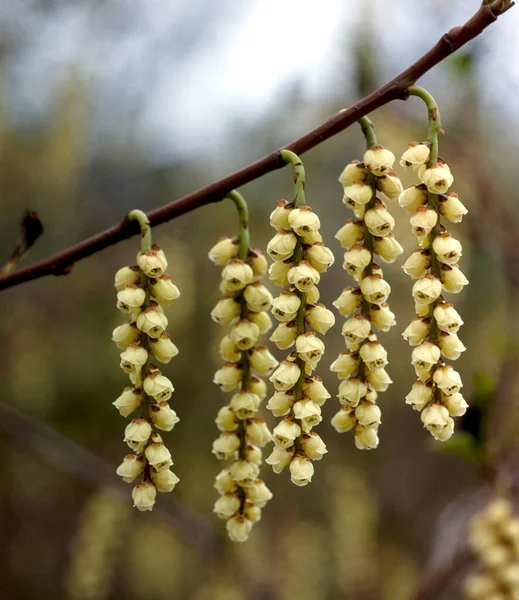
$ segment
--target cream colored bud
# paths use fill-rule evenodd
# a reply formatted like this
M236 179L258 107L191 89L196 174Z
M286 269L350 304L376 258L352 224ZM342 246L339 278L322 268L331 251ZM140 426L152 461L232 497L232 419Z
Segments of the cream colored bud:
M277 205L270 215L270 225L276 229L290 229L289 217L290 213L293 208L293 203L284 200L277 201Z
M440 213L446 217L450 221L454 223L458 223L462 221L463 217L468 211L459 198L457 194L452 192L444 196L439 196L439 207Z
M242 487L248 487L254 484L259 474L259 468L257 464L244 460L239 460L231 465L230 472L235 482Z
M385 207L382 202L378 201L374 208L370 208L365 212L364 219L366 226L371 234L377 236L382 237L391 233L395 225L395 220Z
M112 341L114 341L119 348L123 350L127 348L129 344L137 342L140 338L140 333L135 324L129 321L125 321L113 330L112 337Z
M153 306L146 309L140 313L137 319L136 324L139 330L146 334L151 338L156 339L160 338L167 326L168 320L164 313L158 310Z
M243 351L252 348L256 342L260 334L258 326L246 319L241 319L238 323L233 326L229 334L229 337L238 349Z
M265 275L268 271L268 262L266 258L262 252L258 249L249 249L247 261L251 267L255 277L261 277Z
M276 319L280 321L290 321L294 319L301 304L301 298L296 294L287 290L282 290L279 296L272 301L272 312Z
M146 296L144 289L133 284L128 285L122 290L117 293L117 307L123 314L130 314L133 310L142 306L145 300Z
M468 280L458 267L457 265L450 265L442 264L440 278L444 290L451 293L458 293L462 291L464 286L468 284Z
M141 389L137 388L125 387L121 395L112 403L118 410L122 417L127 417L141 406L143 398Z
M288 284L288 273L293 266L293 262L283 262L279 261L274 263L270 265L269 270L269 279L279 286L284 286Z
M264 380L252 374L249 379L249 390L259 396L260 400L264 399L267 394L267 386Z
M344 253L344 259L343 268L352 276L356 279L359 280L365 268L370 264L372 257L370 250L362 246L355 245L349 250Z
M305 260L307 260L311 266L321 273L326 271L334 262L334 256L331 250L321 243L317 243L305 249L304 256Z
M140 372L141 368L146 362L148 358L148 353L146 349L141 347L136 344L129 344L125 351L120 354L121 360L120 366L123 371L129 374Z
M431 305L424 304L426 305L420 304L419 304L415 302L414 305L416 315L421 318L425 318L429 316L429 306Z
M171 340L167 333L163 333L159 339L149 339L149 348L152 355L159 361L165 364L169 363L172 358L178 355L179 351L175 344Z
M360 287L363 295L366 301L372 304L383 304L387 299L391 290L390 285L380 275L368 275L361 280Z
M234 298L224 296L220 298L211 312L211 316L212 320L223 326L227 326L229 325L238 318L241 312L241 307L239 301Z
M275 417L279 417L284 416L288 414L294 402L294 393L286 392L276 392L269 400L267 404L267 408L272 411L272 412Z
M338 393L338 397L341 403L341 404L349 406L354 408L358 406L359 402L365 397L368 390L368 386L364 380L356 377L352 377L348 379L342 380L339 386Z
M454 179L447 164L442 161L439 161L429 168L425 164L418 169L418 176L422 183L426 185L429 192L437 194L444 194L452 184Z
M433 377L434 382L444 395L448 396L460 391L461 387L463 386L460 375L457 371L455 371L451 365L443 365L435 370Z
M325 347L323 342L318 338L314 332L310 331L299 335L296 339L296 351L301 359L305 362L310 364L314 368L321 358L324 352Z
M355 415L355 409L344 406L337 412L331 420L331 424L335 429L339 433L347 432L357 425L357 421Z
M255 312L249 311L248 316L249 321L250 321L258 326L261 335L266 334L272 327L273 323L271 317L264 311L259 312Z
M356 310L361 307L363 298L360 288L346 287L341 293L339 297L332 303L337 309L341 315L347 317Z
M123 291L127 285L139 285L141 277L139 267L137 266L125 266L116 272L114 281L114 285L117 291Z
M443 403L449 412L451 417L459 417L463 416L466 412L469 405L467 403L463 397L460 393L455 393L451 395L443 397Z
M227 460L234 457L240 446L240 438L235 433L227 432L222 432L218 438L213 442L212 449L212 453L220 460Z
M365 167L371 171L375 176L381 176L392 170L393 165L395 161L395 157L392 152L380 145L374 145L364 153L364 160L363 160Z
M153 249L144 253L139 253L137 257L137 263L146 276L150 278L158 278L163 275L168 265L164 252L160 250Z
M304 381L302 389L303 395L311 400L321 407L330 396L323 383L322 378L317 376L312 377L306 377Z
M392 381L388 373L382 368L381 368L366 372L366 380L369 385L374 391L379 392L383 392L387 390Z
M319 289L315 285L309 289L306 293L306 300L307 304L311 305L315 305L319 303L320 294Z
M139 483L133 488L132 493L133 505L140 511L151 511L155 503L156 495L157 491L154 485L151 481L146 481Z
M229 466L224 469L216 476L214 486L218 493L223 495L223 494L235 491L238 488L232 477Z
M307 306L305 313L305 322L316 331L321 334L326 334L329 329L335 324L335 315L322 304L318 304L313 306Z
M296 326L295 321L290 321L286 323L283 322L278 325L270 337L270 340L274 342L279 349L287 349L293 345L297 336L297 330Z
M158 371L153 372L146 376L143 383L143 388L146 394L152 397L157 401L166 401L170 399L174 389L172 382Z
M162 442L159 442L148 445L145 451L145 455L149 465L157 472L163 470L168 469L173 464L170 452Z
M458 262L462 254L462 246L460 242L447 233L443 233L436 236L432 244L433 251L434 251L438 260L442 263L451 265Z
M218 412L215 422L217 426L220 431L226 431L230 432L235 431L238 427L238 421L234 412L229 406L222 406Z
M442 429L448 425L450 416L447 408L441 404L433 403L423 409L421 413L421 419L425 428L429 430L432 434L436 434L440 433Z
M131 483L134 479L142 474L146 465L144 457L141 455L138 456L134 455L126 455L123 461L117 469L116 473L127 483Z
M431 232L438 222L438 215L435 210L426 206L423 206L418 208L416 212L411 216L410 221L411 227L413 232L417 238L420 244Z
M305 205L298 208L293 209L289 214L288 220L291 228L299 235L304 236L319 230L320 228L320 221L318 216L312 210L310 206Z
M258 281L247 286L244 291L244 296L248 309L252 311L257 312L269 310L273 300L273 296L265 286Z
M345 321L342 328L342 332L347 344L358 344L362 342L370 335L371 329L371 325L370 320L363 315L354 315Z
M387 174L377 178L376 182L377 190L383 194L388 200L397 200L403 190L403 187L401 181L393 170L387 173Z
M170 431L174 428L175 424L179 422L179 419L176 413L169 405L166 401L162 401L148 407L151 420L158 429L165 431Z
M236 515L227 520L226 525L229 537L232 541L237 542L243 542L247 541L253 526L253 522L243 515Z
M466 349L466 348L456 333L443 333L439 337L438 342L442 355L449 360L457 360Z
M466 600L505 600L505 598L500 595L495 595L498 591L494 578L488 573L474 574L470 574L463 583L464 592Z
M428 200L427 189L423 184L405 189L399 196L398 201L399 205L410 213L415 213L418 209L420 207L426 204Z
M242 260L238 259L234 259L226 265L222 271L222 278L226 285L230 290L237 291L242 289L252 281L254 275L251 267Z
M156 299L158 301L165 304L170 304L180 296L180 292L177 286L172 282L170 277L166 275L162 275L160 278L152 280L150 287L151 293Z
M249 362L252 368L261 376L268 376L279 363L265 346L260 346L249 351Z
M241 289L233 289L236 287L231 283L230 285L226 280L222 279L218 286L221 297L236 297L240 295Z
M260 397L249 391L242 390L232 396L230 403L230 407L239 419L245 419L253 416L259 409L261 401Z
M304 245L311 245L319 243L322 243L323 241L322 235L318 231L314 231L304 235L300 236L302 241Z
M491 500L487 507L483 516L484 522L494 528L496 527L503 528L509 525L514 513L514 505L506 498L502 497L498 497Z
M242 357L242 353L236 347L229 336L224 336L220 342L219 351L220 355L225 361L230 362L236 362L240 361Z
M413 383L410 393L406 397L406 404L410 405L415 411L420 411L430 402L434 399L434 390L430 383L425 383L420 380L418 380Z
M268 501L272 499L273 494L262 480L256 480L253 485L249 486L246 490L246 495L248 499L261 508L262 508L266 505Z
M238 386L242 378L242 369L238 365L231 363L225 363L223 367L216 371L213 382L220 387L221 390L226 392L231 391Z
M383 237L374 237L373 242L373 250L378 255L387 263L393 263L403 252L403 248L399 242L395 239L394 235L391 233Z
M300 455L296 455L292 460L289 466L292 484L293 483L298 486L305 486L311 482L314 471L313 465L310 459L305 456Z
M364 229L362 221L350 219L345 222L344 227L341 227L335 235L335 237L340 243L343 248L348 249L364 240Z
M366 426L358 425L355 429L355 433L354 437L356 448L360 450L370 450L375 449L379 446L378 430L378 426Z
M282 261L292 256L292 255L297 244L297 237L290 231L281 229L276 232L274 237L270 240L267 246L267 252L272 260L278 261Z
M359 357L358 353L354 353L343 351L338 357L330 366L330 371L337 373L338 378L342 380L356 373L359 367Z
M431 265L430 250L425 250L415 249L405 262L402 268L406 274L410 276L413 279L419 279L424 277Z
M407 150L403 153L399 163L403 167L415 171L428 162L430 158L430 144L428 143L410 142Z
M272 466L273 471L277 474L281 473L290 463L294 454L294 450L293 446L286 448L281 448L276 446L273 449L272 453L266 458L265 462Z
M239 510L241 503L240 497L236 494L228 493L223 495L215 502L214 507L214 512L218 517L223 519L227 519L231 517Z
M308 292L313 286L318 284L320 280L319 272L311 266L308 262L303 260L296 266L292 267L289 271L287 276L288 282L302 292Z
M363 401L356 407L355 412L355 416L359 424L360 425L369 427L381 424L381 411L379 407L375 404L369 402Z
M432 368L440 360L440 350L438 346L431 342L426 341L415 347L412 352L412 359L411 361L415 369L416 374L421 380L425 381L429 378L429 374Z
M139 454L142 452L151 434L152 430L150 423L146 419L140 418L132 420L125 429L125 433L124 442L134 451Z
M463 323L461 317L451 303L444 303L440 304L437 304L434 309L434 318L439 329L447 333L457 333Z
M238 252L238 240L227 237L221 237L211 249L208 254L211 261L218 266L224 266L231 260L237 256Z
M369 203L373 196L373 190L371 186L361 181L359 181L348 186L344 187L343 203L350 208L356 205L360 205L363 206Z
M402 334L403 338L408 341L411 346L417 346L423 342L429 335L431 330L430 325L429 319L425 318L416 317L411 321L410 325L406 328Z
M428 305L435 301L440 296L442 287L439 279L433 275L429 274L420 279L417 280L413 286L412 293L415 302L420 305Z
M264 419L254 418L248 421L245 428L246 435L249 441L257 446L262 447L271 441L272 437L271 433Z
M285 449L291 447L294 443L295 439L301 435L301 428L299 424L290 419L283 419L273 430L273 441L277 448Z
M301 428L308 434L311 428L319 424L322 419L320 406L315 403L312 400L304 398L294 403L293 407L294 417L301 422Z
M381 344L377 341L368 341L361 346L359 352L360 356L367 367L371 372L371 370L384 368L388 364L387 357L387 352Z
M353 184L356 181L364 181L367 179L368 171L364 168L363 164L356 160L354 160L346 166L339 177L338 181L340 182L343 187L346 187Z
M278 391L287 391L293 388L299 378L301 373L298 365L284 359L269 379L273 383L274 387Z
M387 302L380 305L370 305L369 310L369 320L373 326L382 331L386 332L396 324L395 314L390 310Z
M309 433L304 435L301 441L301 448L307 457L312 460L321 460L325 453L329 452L328 451L324 442L318 434L314 432Z

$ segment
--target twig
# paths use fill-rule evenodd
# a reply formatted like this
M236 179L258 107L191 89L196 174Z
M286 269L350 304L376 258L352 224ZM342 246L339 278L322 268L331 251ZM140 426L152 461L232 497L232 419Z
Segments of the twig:
M326 122L283 148L299 155L315 147L349 127L361 117L394 100L407 100L408 94L407 89L428 71L462 46L479 35L513 4L508 0L496 0L484 5L463 25L452 29L441 37L435 46L402 73L349 108L339 112ZM117 225L35 264L0 277L0 290L48 275L62 275L69 272L73 264L106 248L138 234L139 230L136 224L126 219ZM210 203L221 201L227 193L286 165L280 155L280 150L276 150L259 160L212 184L152 211L148 215L152 226L156 226Z

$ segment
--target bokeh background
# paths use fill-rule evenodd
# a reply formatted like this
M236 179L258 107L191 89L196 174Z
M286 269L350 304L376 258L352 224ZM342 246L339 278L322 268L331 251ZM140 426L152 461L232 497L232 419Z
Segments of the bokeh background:
M171 334L182 353L165 369L177 388L172 401L181 421L167 438L181 482L173 494L162 495L152 514L131 509L130 486L120 485L114 470L127 450L122 440L125 423L111 405L125 383L110 333L119 321L112 284L116 269L133 262L138 242L129 240L81 262L66 276L41 279L1 292L0 307L0 598L22 600L45 599L98 600L121 599L270 600L395 600L460 597L459 581L471 566L470 558L449 571L452 556L463 553L465 521L487 501L496 478L512 485L519 477L518 353L519 212L517 155L519 151L519 12L514 8L481 36L422 79L440 104L446 134L440 150L456 177L454 188L471 211L462 224L449 227L465 244L462 267L472 284L454 300L466 323L460 334L468 350L457 363L465 383L465 397L476 406L463 426L483 442L486 467L459 456L460 451L440 451L404 400L414 378L409 347L400 334L413 315L410 281L397 264L384 267L393 289L390 301L399 323L385 338L394 383L382 397L383 423L379 450L369 453L356 452L351 434L337 434L328 423L339 402L329 399L319 431L329 449L310 486L299 488L264 467L263 475L275 495L247 544L231 544L213 513L213 480L220 467L210 452L217 409L230 398L212 385L221 330L208 316L218 294L219 270L207 260L207 251L219 235L235 235L236 219L231 202L208 206L156 229L155 240L170 256L170 273L183 295L168 312ZM5 263L18 240L18 226L26 208L38 211L46 230L28 258L33 262L119 222L131 208L151 209L209 183L301 135L387 80L432 46L443 32L467 19L477 8L478 0L345 2L338 0L27 0L0 3L0 260ZM346 163L362 155L364 143L355 126L305 155L308 203L320 214L325 240L339 258L321 282L322 300L329 306L348 282L333 234L346 217L337 177ZM398 156L411 140L426 138L425 110L417 99L384 107L372 116L380 141ZM278 199L292 195L289 169L265 177L241 189L250 204L253 245L263 249L272 233L267 217ZM327 354L318 371L333 393L338 383L326 368L342 347L340 319L326 337ZM398 238L409 254L414 245L404 211L393 205Z

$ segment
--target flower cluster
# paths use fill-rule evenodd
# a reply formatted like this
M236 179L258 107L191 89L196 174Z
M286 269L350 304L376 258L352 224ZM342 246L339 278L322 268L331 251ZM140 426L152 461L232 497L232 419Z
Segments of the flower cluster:
M413 346L412 361L417 378L405 402L421 413L422 422L435 439L443 441L449 439L454 430L453 417L463 416L468 406L460 392L462 383L459 373L443 361L442 357L449 360L456 360L465 349L457 333L463 322L453 305L443 299L442 292L459 293L468 282L458 265L462 250L461 243L449 234L440 223L441 216L454 223L460 222L467 211L456 194L448 191L454 180L448 165L441 160L431 161L430 143L412 142L402 156L400 163L403 167L417 171L421 183L405 190L400 194L399 202L411 215L410 219L412 230L418 240L419 248L413 251L403 266L404 271L415 281L412 291L417 315L403 333L404 338Z
M492 598L505 598L514 599L519 598L519 518L514 517L513 506L511 502L503 498L497 498L488 505L484 512L474 517L470 522L469 537L469 542L474 553L478 558L483 570L479 573L470 575L465 581L464 590L466 600L488 600Z
M264 419L256 417L261 401L266 397L266 385L262 377L269 376L278 363L266 347L258 345L258 338L271 328L272 322L267 312L271 306L273 298L268 289L259 280L267 271L268 266L265 258L258 250L249 250L246 260L238 258L238 239L222 238L209 252L210 259L217 265L223 267L220 289L222 294L211 313L212 319L222 326L231 326L230 332L221 339L220 354L225 364L215 373L214 382L225 392L236 390L229 403L219 410L216 421L220 434L213 444L213 452L218 459L232 462L216 476L215 487L220 495L214 506L214 512L225 521L230 540L243 543L248 538L254 523L261 519L261 510L272 497L272 493L259 477L259 467L262 461L262 447L271 440L271 434Z
M395 323L395 317L387 303L391 288L383 276L382 268L374 262L375 254L387 263L393 262L404 251L392 233L395 222L385 205L384 199L396 200L402 189L401 181L391 169L396 158L390 151L378 145L374 145L364 153L364 162L353 161L344 169L339 178L344 190L343 203L353 210L356 218L347 220L335 236L345 250L343 267L359 284L355 287L346 287L334 303L339 313L346 318L342 330L347 350L341 353L329 368L340 378L338 397L342 406L332 420L332 424L338 432L345 432L355 428L355 444L358 449L375 449L379 444L378 431L381 420L381 411L377 404L378 392L386 391L391 381L385 368L387 364L387 352L379 341L373 329L388 331Z
M333 313L320 303L317 285L321 276L334 262L333 253L322 242L319 217L305 204L298 206L282 199L270 216L270 223L277 231L268 244L267 251L273 261L269 270L270 279L276 284L285 288L273 302L272 313L279 322L270 339L283 351L295 345L295 350L279 366L270 378L276 391L266 404L275 417L284 417L273 431L274 450L266 460L277 474L282 472L285 467L289 467L292 482L300 487L306 485L311 481L314 471L312 460L320 460L327 451L324 443L320 436L312 430L321 420L321 407L330 396L324 386L321 378L312 374L325 351L324 344L317 334L325 334L335 321Z
M169 304L179 297L179 290L165 273L167 262L164 252L154 245L149 251L138 253L136 266L122 268L115 274L115 286L117 290L117 307L128 318L113 331L112 339L122 351L120 367L128 375L132 385L125 388L113 404L123 417L127 417L140 408L140 416L132 420L126 428L124 440L134 453L126 456L116 472L128 483L141 476L141 481L133 488L132 495L135 507L142 511L152 510L158 492L172 492L179 479L169 468L172 464L171 455L156 429L170 432L179 419L168 403L174 389L172 383L150 360L154 359L162 363L168 363L179 351L166 332L168 320L160 303Z

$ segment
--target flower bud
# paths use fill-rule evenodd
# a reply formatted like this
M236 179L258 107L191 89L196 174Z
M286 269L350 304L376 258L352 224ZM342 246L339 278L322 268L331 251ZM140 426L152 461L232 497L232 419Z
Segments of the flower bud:
M226 265L222 271L222 278L225 282L228 288L233 291L237 291L242 289L253 280L253 272L251 267L242 260L238 259L234 259Z
M298 486L304 486L311 482L314 471L313 465L310 459L305 456L300 455L296 455L292 460L289 466L292 484L293 483Z
M163 470L168 469L173 464L170 452L162 442L159 442L148 445L145 451L145 455L149 465L157 472Z
M411 216L410 221L411 227L413 232L417 238L420 244L431 232L438 222L438 215L435 210L426 206L423 206L418 208L416 212Z
M387 263L393 263L403 252L403 248L399 242L395 239L394 235L391 233L383 237L374 237L373 242L373 250L378 255Z
M227 432L222 432L218 438L213 443L212 448L212 452L218 460L227 460L234 457L240 446L240 438L235 433Z
M363 182L357 182L345 187L344 188L344 193L343 200L344 204L350 208L352 208L356 205L365 205L369 203L373 196L373 190L371 186Z
M179 422L179 419L176 413L169 405L166 401L162 401L148 407L151 420L157 428L163 431L170 431L174 428L175 424Z
M320 228L320 222L319 218L312 210L310 206L304 205L290 211L288 218L290 226L299 236L304 236L319 230Z
M422 183L426 185L429 192L437 194L444 194L452 184L454 179L447 164L442 161L437 161L432 167L428 168L423 164L418 170L418 176Z
M422 410L421 415L421 419L424 427L434 435L439 433L448 425L450 417L447 408L441 404L433 403Z
M174 390L172 383L168 378L162 375L158 370L146 376L143 383L143 387L146 394L154 398L157 402L169 400Z
M357 407L361 399L365 397L368 390L368 386L364 380L356 377L351 377L348 379L342 380L339 386L338 392L338 396L340 403L354 408Z
M419 279L424 277L431 265L430 250L425 250L415 249L405 262L402 268L406 274L410 276L413 279Z
M356 181L366 181L368 173L362 164L358 160L354 160L346 166L340 175L338 180L344 188L351 185Z
M387 174L377 178L376 183L377 189L389 200L397 200L403 190L403 187L401 181L393 170L387 173Z
M415 171L428 162L430 158L430 143L410 142L407 150L403 153L399 163L403 167Z
M317 243L305 249L304 256L305 260L307 260L311 266L321 273L326 271L334 262L334 256L331 250L321 243Z
M338 433L346 432L350 430L357 425L357 422L354 409L344 406L334 415L331 421L332 425Z
M413 186L403 191L399 196L398 201L399 205L410 213L415 213L418 209L420 207L426 204L428 200L427 189L425 185L420 185L416 186Z
M230 432L235 431L238 427L238 421L234 412L229 406L222 406L218 412L215 422L217 426L220 431L226 431Z
M467 403L463 397L460 393L455 393L451 395L443 397L443 403L449 412L451 417L459 417L463 416L466 412L469 405Z
M387 302L380 305L370 305L369 310L369 319L372 325L378 329L385 332L389 331L390 328L396 324L395 314L390 310Z
M343 248L348 249L364 240L364 229L362 221L350 219L345 222L344 227L341 227L335 235L335 237L340 243Z
M264 285L259 282L252 283L254 284L249 284L245 289L243 294L249 310L256 312L269 310L273 300L272 294L270 292Z
M413 383L410 393L406 397L406 404L410 405L415 410L420 411L430 402L434 399L434 390L430 383L425 383L420 380L418 380Z
M116 272L114 281L114 285L117 291L123 291L127 285L139 285L141 278L140 271L138 266L125 266Z
M274 283L279 286L284 286L288 284L288 273L293 266L293 262L283 262L279 261L274 263L270 265L269 270L269 279Z
M272 411L272 412L275 417L279 417L284 416L288 414L294 402L294 394L289 392L276 392L270 399L267 404L267 408Z
M280 321L290 321L294 319L301 304L301 300L298 295L287 290L282 290L279 296L273 300L272 307L272 314Z
M158 301L165 304L170 304L180 296L180 292L177 286L172 282L170 277L166 275L162 275L159 279L152 279L150 287L151 293L156 299Z
M124 482L131 483L134 479L142 474L144 470L145 466L145 458L141 455L138 456L134 455L126 455L123 461L119 466L116 471L117 475L121 476Z
M258 249L250 249L248 253L247 262L252 267L253 273L255 277L261 277L265 275L268 271L268 262L266 258L262 252Z
M282 448L275 446L272 452L269 456L265 461L267 464L271 465L273 470L276 474L280 474L290 463L294 454L294 450L293 446L286 448Z
M242 390L232 396L230 403L230 407L239 419L245 419L253 416L259 409L261 401L259 397L254 393Z
M293 345L297 336L297 329L294 321L290 321L285 323L283 322L278 325L270 337L270 340L274 342L279 349L287 349Z
M154 485L151 481L145 481L137 484L132 491L132 498L134 503L134 507L141 511L151 511L154 505L157 491Z
M321 410L319 406L308 398L304 398L294 403L293 407L294 417L300 421L301 427L305 433L309 433L312 428L320 423L322 419L321 414Z
M224 266L232 259L236 257L238 253L238 240L227 237L221 237L213 247L209 250L208 256L213 263L218 266Z
M249 310L248 317L249 321L250 321L258 326L260 334L264 334L268 332L272 327L273 323L270 317L267 312L261 311L256 313Z
M243 458L247 461L253 463L257 465L261 465L263 456L262 452L260 448L251 444L248 444L245 449L243 454Z
M238 386L242 378L242 369L238 366L232 363L225 363L222 368L216 371L213 382L220 387L221 390L226 392L231 391Z
M226 526L230 540L232 541L237 542L243 542L247 541L253 526L253 522L247 518L243 515L235 515L226 521Z
M374 145L364 153L364 166L377 176L382 176L391 170L395 161L395 157L392 152L380 145Z
M267 393L267 386L264 380L252 374L249 379L249 390L253 393L257 395L261 400L265 398Z
M285 200L279 200L274 211L270 215L270 225L276 229L290 229L289 217L290 213L293 208L293 203L289 202Z
M303 244L309 246L315 244L322 243L323 241L322 235L317 231L316 231L303 235L300 236Z
M359 424L360 425L368 427L373 426L378 426L381 422L381 411L379 407L375 404L368 402L364 401L359 404L355 410L355 416Z
M133 374L139 372L148 359L148 353L145 348L140 347L136 344L129 344L125 351L120 354L121 360L120 366L123 371L129 374Z
M211 319L222 326L229 326L234 320L238 318L241 312L240 302L234 298L225 296L220 298L211 312Z
M445 303L437 304L434 309L434 318L439 329L447 333L457 333L463 323L461 317L451 303Z
M346 287L341 293L341 295L332 303L338 310L341 315L347 317L356 310L361 307L363 298L360 288Z
M454 223L458 223L461 222L463 217L468 211L461 201L456 193L451 192L444 196L439 196L439 212L443 215L450 221Z
M416 375L423 381L427 380L431 369L440 359L440 349L432 342L426 341L415 347L412 352L412 363L415 368Z
M466 348L456 333L448 334L450 333L443 333L439 336L438 343L442 355L449 360L457 360L466 349Z
M383 368L388 364L387 357L387 352L381 344L377 341L370 341L365 343L360 347L359 354L366 366L370 371Z
M226 493L235 491L237 488L236 484L232 478L229 467L227 467L218 474L215 479L214 488L222 495Z
M301 441L301 448L307 457L312 460L321 460L325 453L329 452L328 451L324 442L318 434L314 432L309 433L304 435Z
M134 308L139 308L144 303L146 296L144 289L133 284L128 285L122 290L117 293L117 307L123 314L130 314Z
M149 347L150 351L155 358L162 363L166 364L170 362L171 358L175 357L180 352L176 346L171 340L167 333L163 333L159 339L149 339Z
M128 321L124 321L123 323L114 329L112 335L112 339L116 344L119 348L123 350L127 348L129 344L137 342L140 338L140 333L135 324Z
M382 368L373 370L366 372L366 380L370 387L376 392L383 392L387 390L392 381L388 373ZM365 398L369 399L367 394Z
M261 376L268 376L279 363L265 346L260 346L249 351L249 362L252 368Z
M258 326L246 319L241 319L238 323L233 326L229 334L229 337L238 349L243 351L252 348L256 342L260 334Z
M378 427L358 425L355 430L355 433L354 437L356 448L360 450L369 450L376 449L379 444L378 432Z
M458 293L462 291L464 286L468 284L468 280L458 267L457 265L451 265L441 264L441 270L440 279L444 290L451 293Z
M362 342L370 335L371 329L371 325L370 320L363 315L354 315L345 321L342 328L342 334L344 337L347 344L358 344Z
M345 379L357 372L359 365L359 357L357 353L342 351L338 357L330 366L330 371L337 373L338 379Z
M273 429L273 441L277 448L282 448L282 449L291 447L294 443L295 439L301 435L301 428L299 424L290 419L284 419Z
M351 249L344 253L344 259L343 268L352 276L357 280L359 280L365 268L370 264L372 257L370 250L362 246L355 245Z
M253 486L259 474L259 468L257 464L244 460L239 460L231 465L230 472L235 482L242 487L248 487Z
M272 260L278 261L282 261L292 256L292 255L297 244L297 237L290 231L281 229L276 232L274 237L270 240L267 246L267 252Z
M228 493L223 495L215 502L214 507L214 512L218 517L223 519L227 519L233 516L239 509L241 504L241 500L239 496L232 493Z
M142 452L151 434L152 430L151 426L147 420L142 418L132 419L125 429L125 433L124 442L134 451L139 454Z
M309 305L314 305L318 304L320 296L320 293L318 287L314 285L314 286L309 289L306 293L306 303Z
M436 236L432 244L432 248L436 255L438 260L442 263L451 265L458 262L462 254L462 246L460 242L447 233L443 233Z
M297 382L301 373L298 365L287 360L283 360L269 379L273 383L274 387L278 391L289 391Z
M151 306L140 313L137 319L136 324L139 330L148 335L150 338L157 339L161 337L167 327L168 321L166 316L154 306Z
M390 285L379 275L368 275L361 280L360 287L363 295L366 301L372 304L383 304L387 299L391 290Z
M222 338L220 342L219 351L220 355L225 361L233 363L234 362L238 362L242 359L242 354L236 347L228 335Z
M142 396L142 392L140 388L125 387L122 394L112 403L118 410L122 417L127 417L141 406L143 397Z
M441 295L441 283L439 279L433 275L429 274L420 279L417 280L413 286L412 293L415 302L420 305L428 305L435 301Z
M264 419L255 418L249 420L246 425L245 430L246 435L250 442L260 447L264 446L271 441L272 437L271 433Z
M382 237L390 233L393 229L395 225L395 220L387 210L381 201L377 201L375 207L367 210L364 216L364 221L369 231L372 235Z
M425 318L416 317L411 321L410 325L406 328L402 334L403 338L408 341L411 346L417 346L423 342L425 338L429 337L430 331L430 324L429 319Z
M433 375L433 381L446 397L447 396L458 393L463 385L461 379L460 374L456 371L455 371L451 365L444 365L437 368Z
M256 480L253 485L249 486L246 490L246 497L250 500L256 505L261 508L262 508L266 505L268 501L272 499L273 494L262 480Z
M324 352L325 347L323 342L316 336L315 332L310 331L299 335L296 339L296 351L299 357L305 362L311 364L313 369L321 358Z
M152 249L144 253L138 253L137 260L138 265L147 277L152 278L158 278L163 275L168 265L164 252L158 249Z
M305 320L313 329L319 333L324 334L335 324L335 315L322 304L313 305L307 306L305 313Z
M304 293L310 290L313 286L318 284L320 280L319 272L310 265L307 261L303 260L298 265L291 268L287 275L288 282L296 287L300 291Z

